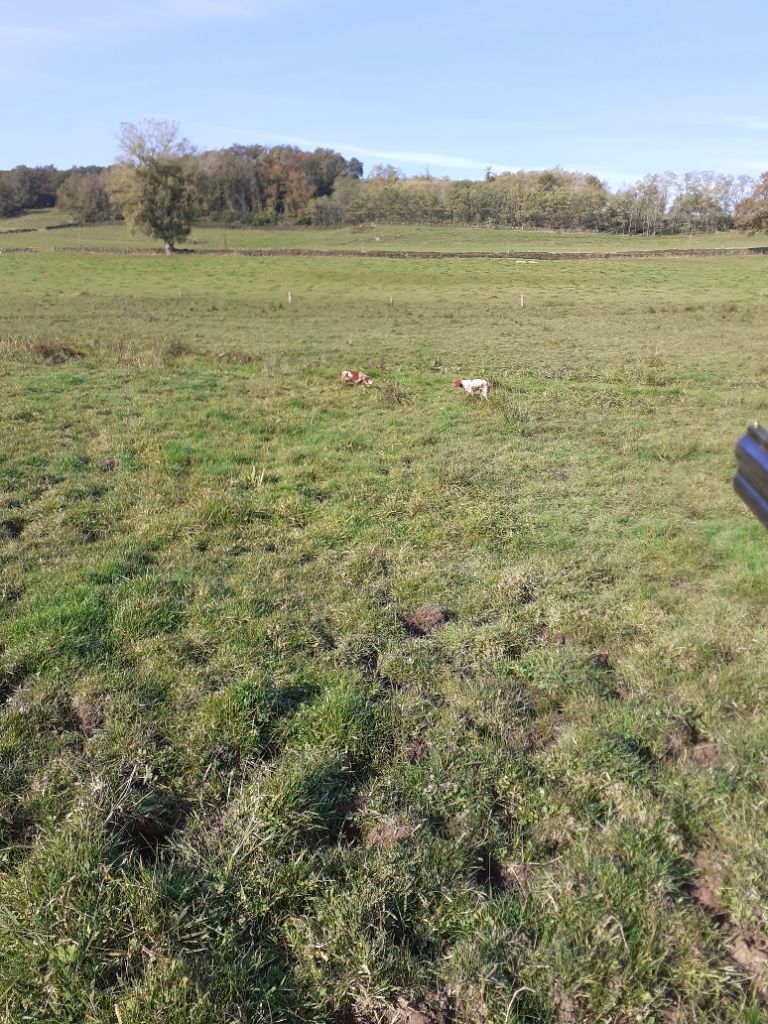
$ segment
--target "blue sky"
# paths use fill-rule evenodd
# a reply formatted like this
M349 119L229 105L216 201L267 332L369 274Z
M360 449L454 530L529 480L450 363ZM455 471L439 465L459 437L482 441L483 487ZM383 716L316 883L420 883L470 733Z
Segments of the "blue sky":
M765 0L736 0L729 4L688 0L566 0L460 3L449 0L319 3L314 0L136 0L133 4L0 0L0 168L48 163L61 167L113 161L120 122L160 117L179 121L182 133L201 149L244 143L326 145L362 159L367 172L374 163L392 163L407 172L478 178L489 164L496 170L557 166L592 172L618 186L650 171L693 170L755 174L768 169L768 4Z

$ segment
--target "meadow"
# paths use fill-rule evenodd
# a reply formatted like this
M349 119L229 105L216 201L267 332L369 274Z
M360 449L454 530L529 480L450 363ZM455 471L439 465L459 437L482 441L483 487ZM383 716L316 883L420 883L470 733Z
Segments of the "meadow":
M734 230L702 234L656 235L619 235L602 232L516 230L455 226L361 225L333 229L313 227L248 227L220 224L196 225L182 247L190 251L213 249L300 249L357 253L391 251L491 253L524 252L642 252L663 249L700 249L743 248L768 245L768 235L764 233L749 235ZM0 248L27 247L43 251L62 249L140 249L157 252L157 240L130 232L124 224L68 225L69 217L65 212L56 209L35 211L20 217L0 220Z
M761 256L577 263L201 257L193 259L46 252L0 255L0 950L0 1016L10 1024L298 1022L309 1024L518 1024L752 1022L766 1020L768 905L767 533L732 494L733 443L751 419L768 420L768 264ZM460 375L486 376L494 385L487 403L448 387ZM370 391L342 387L342 368L364 369L376 378ZM421 634L413 613L437 605L441 620Z

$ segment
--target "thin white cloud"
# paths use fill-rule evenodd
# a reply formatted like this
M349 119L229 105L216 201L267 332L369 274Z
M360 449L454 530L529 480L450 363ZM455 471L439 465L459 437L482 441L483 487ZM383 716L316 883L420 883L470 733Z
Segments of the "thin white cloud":
M432 165L457 169L484 169L488 164L475 159L459 156L431 152L370 149L349 144L340 144L331 147L340 150L347 150L363 156L373 157L389 161L394 161L424 165Z
M397 150L368 148L347 142L319 141L300 136L279 135L261 131L253 126L247 129L241 127L216 124L209 122L191 122L192 126L203 130L214 131L219 135L226 133L235 141L246 143L250 138L258 143L267 142L312 148L329 148L350 156L367 157L389 162L395 161L405 163L456 169L483 170L488 166L488 162L468 157L424 151ZM497 172L511 169L493 165Z
M489 167L496 174L508 172L512 173L523 168L503 163L435 152L388 149L376 149L347 142L320 141L301 136L278 135L260 130L256 127L246 128L201 121L188 123L189 130L215 133L217 137L216 145L230 145L236 141L245 144L253 143L293 145L310 149L319 148L330 148L348 157L369 158L377 162L411 164L417 172L429 168L433 171L451 170L482 173ZM623 187L642 178L642 172L618 170L601 166L579 164L566 169L595 175L602 180L607 180L612 187Z

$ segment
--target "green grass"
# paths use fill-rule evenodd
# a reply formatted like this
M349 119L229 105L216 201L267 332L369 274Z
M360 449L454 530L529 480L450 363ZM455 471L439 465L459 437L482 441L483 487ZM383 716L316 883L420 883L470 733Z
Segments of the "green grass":
M733 442L751 418L768 419L764 261L725 258L579 264L216 258L137 260L128 256L2 254L0 258L0 521L0 1012L8 1022L394 1022L399 998L434 1022L762 1021L765 997L729 952L736 935L768 932L766 630L768 536L731 493ZM717 860L722 921L705 912L691 890L702 850ZM425 602L445 608L447 624L422 639L407 632L400 618ZM487 404L449 389L457 374L486 375L495 385ZM342 388L339 370L361 367L377 378L369 392Z
M734 231L689 235L627 236L596 232L517 231L462 227L387 225L369 225L336 229L310 228L255 228L198 225L183 246L192 249L304 248L314 250L339 250L354 253L377 251L504 252L508 251L613 252L700 248L742 248L768 244L768 236L761 234L750 236ZM94 225L3 236L2 231L18 227L37 227L68 222L68 214L58 211L40 211L22 218L0 221L0 240L6 248L21 246L42 250L61 248L135 248L161 251L161 244L143 235L131 235L124 225Z
M0 218L0 235L22 231L26 232L31 231L44 230L52 226L71 223L75 218L69 212L53 208L31 210L19 216L7 218Z

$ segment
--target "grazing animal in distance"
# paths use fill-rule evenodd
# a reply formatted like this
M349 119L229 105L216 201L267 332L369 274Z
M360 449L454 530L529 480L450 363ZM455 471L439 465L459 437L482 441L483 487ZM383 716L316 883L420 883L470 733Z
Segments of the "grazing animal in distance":
M490 388L489 382L482 379L457 379L452 382L451 387L463 389L469 395L479 394L481 399L487 399Z
M341 381L346 384L351 385L361 384L369 387L373 382L372 378L360 371L352 371L346 370L341 372Z

